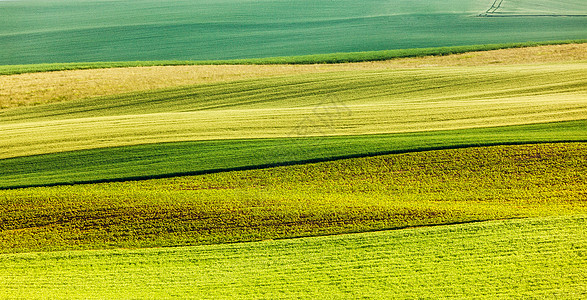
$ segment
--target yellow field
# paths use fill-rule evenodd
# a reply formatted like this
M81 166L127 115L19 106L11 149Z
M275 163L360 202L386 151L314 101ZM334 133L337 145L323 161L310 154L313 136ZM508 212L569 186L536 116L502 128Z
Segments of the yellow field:
M4 134L0 144L0 158L95 148L179 141L304 136L349 135L427 131L553 122L585 119L587 112L587 63L550 63L552 64L430 68L375 71L355 71L283 77L185 88L180 90L160 91L100 99L79 101L14 110L15 114L5 113L0 120L0 131Z
M397 59L388 61L327 65L279 65L173 66L124 68L65 71L0 76L0 109L23 106L65 101L97 96L113 95L126 92L139 91L197 84L297 74L355 70L379 70L403 68L416 68L462 66L477 66L491 64L529 64L587 60L587 44L568 44L512 49L508 49L444 56Z

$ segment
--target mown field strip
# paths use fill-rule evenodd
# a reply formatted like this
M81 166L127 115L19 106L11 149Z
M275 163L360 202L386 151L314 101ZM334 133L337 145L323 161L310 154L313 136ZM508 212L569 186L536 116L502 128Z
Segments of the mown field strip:
M298 76L291 76L191 86L126 94L109 97L94 98L57 104L0 111L1 122L21 122L29 119L42 120L53 120L103 116L144 114L148 113L257 108L277 108L315 106L337 96L339 101L350 104L369 103L376 99L386 101L425 100L433 101L438 98L481 97L485 98L548 94L564 91L585 93L585 83L587 75L584 61L574 63L502 66L488 66L476 68L455 67L451 68L437 68L410 70L393 70L333 72Z
M0 111L0 158L97 148L165 142L228 139L292 137L297 135L310 136L374 134L513 125L584 119L587 114L587 75L584 63L523 66L508 66L477 68L451 68L419 70L346 72L285 77L195 86L122 95Z
M258 168L279 165L297 164L315 161L331 160L348 157L356 157L437 149L466 147L482 145L515 144L566 141L587 141L586 120L553 123L444 131L374 135L319 137L299 137L295 136L279 139L258 139L202 141L152 144L76 151L12 158L0 160L0 188L45 185L153 178L206 173L230 170Z
M460 51L438 52L445 56L430 56L358 63L297 65L217 65L130 67L134 64L87 64L86 68L95 68L102 67L107 69L77 70L4 76L0 76L0 109L75 100L96 96L112 95L127 92L176 87L177 86L288 75L339 71L378 70L404 68L417 68L467 66L485 66L491 64L526 64L581 61L587 60L587 43L582 44L567 44L493 50L449 55ZM10 69L19 69L15 66L0 66L0 74L11 73ZM77 68L73 65L54 65L55 70ZM38 71L51 68L47 67L39 67ZM337 54L332 57L345 56L345 54ZM137 62L133 65L138 66L145 63ZM34 66L22 66L22 68L34 68ZM470 50L480 50L474 47ZM82 63L79 68L85 68Z
M230 71L246 69L247 73L254 74L259 70L272 70L276 69L289 70L295 65L311 65L336 69L340 68L345 69L344 64L354 63L350 69L363 68L372 69L375 62L375 67L420 67L425 66L480 65L489 63L498 64L515 64L577 60L584 60L585 56L583 50L586 39L556 41L495 44L428 48L405 49L375 51L348 53L337 53L301 56L248 59L204 61L139 61L117 62L55 63L15 65L0 65L0 76L36 73L52 73L57 76L48 78L59 80L61 74L65 74L76 79L88 79L84 74L90 74L99 78L98 82L112 82L99 74L106 72L111 76L123 75L123 80L130 80L123 74L130 71L138 75L148 75L142 79L159 82L160 78L149 76L149 70L162 70L154 67L166 67L162 69L175 71L203 70L206 75L218 75L218 68L221 75L236 75ZM100 70L96 72L62 72L80 70ZM296 72L303 72L305 67L295 67ZM172 78L184 78L172 73L168 75ZM135 82L141 86L145 82ZM206 79L210 78L197 76L197 78ZM74 80L66 83L76 84ZM469 52L478 52L470 56ZM83 74L81 78L74 74ZM39 79L33 75L32 79ZM45 83L52 83L51 79Z
M518 217L564 215L587 212L586 194L587 190L587 143L559 143L551 144L499 146L443 150L349 159L293 166L137 181L5 190L0 190L0 252L19 252L76 249L125 248L206 244L357 232L414 226L440 224ZM97 169L108 169L108 165L80 156L78 161L66 157L50 160L57 165L43 173L24 172L23 181L43 180L67 172L83 163ZM159 152L149 151L150 160L139 166L156 170L166 170L158 161ZM73 182L87 175L87 170L78 170L69 177ZM354 150L345 144L331 146L346 154ZM186 159L178 158L172 171L191 163ZM207 160L224 159L223 155L203 153L202 157ZM30 160L24 167L35 168L42 164ZM183 147L172 147L169 151L185 152ZM104 159L121 159L114 154ZM446 139L448 134L441 134L439 138ZM133 170L140 167L123 165ZM309 154L318 150L307 148Z
M146 298L223 299L227 298L268 299L282 298L353 299L364 297L406 299L420 298L451 299L473 298L480 299L554 298L559 299L579 299L586 293L587 241L585 216L573 216L499 221L335 236L224 245L132 250L86 251L0 255L0 296L5 299L43 299L55 297L62 299L96 299L108 298L127 299Z

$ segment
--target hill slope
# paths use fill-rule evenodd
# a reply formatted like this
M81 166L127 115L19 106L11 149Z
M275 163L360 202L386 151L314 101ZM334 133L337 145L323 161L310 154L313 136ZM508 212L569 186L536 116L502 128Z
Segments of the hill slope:
M164 177L308 162L332 159L431 149L484 145L586 140L585 126L587 73L584 63L572 57L568 61L522 65L429 67L396 70L379 67L360 66L340 65L352 69L342 72L317 72L309 74L224 82L131 93L0 111L0 127L3 137L0 141L0 188Z
M192 65L200 62L136 62L102 63L54 64L12 66L0 66L0 74L14 76L0 76L0 85L6 92L0 92L0 109L76 100L96 96L114 95L126 92L134 92L190 85L289 75L341 71L352 71L440 67L502 65L587 61L587 40L577 41L554 42L550 45L538 46L534 43L522 44L491 45L410 50L320 55L315 55L307 58L297 57L276 59L242 60L247 65ZM255 62L262 63L268 61L283 64L273 65L250 65ZM341 63L366 60L369 62L355 63ZM414 55L419 57L406 58ZM308 65L297 64L303 62ZM289 62L296 64L285 64ZM151 64L155 66L146 67Z

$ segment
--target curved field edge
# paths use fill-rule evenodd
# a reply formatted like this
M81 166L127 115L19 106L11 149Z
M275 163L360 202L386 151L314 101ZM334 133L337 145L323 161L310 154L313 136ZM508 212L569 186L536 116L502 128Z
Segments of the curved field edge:
M442 150L349 159L311 164L151 180L8 190L0 191L0 252L50 251L72 249L134 248L239 242L403 228L413 226L448 224L498 219L587 213L587 164L587 143L558 143L554 144L515 145Z
M0 189L68 184L134 180L212 173L235 170L264 168L273 166L299 164L348 158L440 149L507 144L523 144L553 142L587 142L587 120L574 121L485 128L393 134L321 137L299 137L267 139L221 140L149 144L76 151L12 158L0 160Z
M587 39L581 39L579 40L572 40L537 42L511 43L444 47L404 49L360 52L309 55L252 59L217 60L211 61L141 61L119 62L95 62L73 63L62 63L19 65L8 65L0 66L0 75L11 75L27 73L45 72L70 70L114 68L157 66L200 65L238 65L261 64L332 64L356 62L377 61L388 60L398 58L432 56L438 56L478 51L487 51L492 50L550 45L575 44L587 43Z
M232 299L236 298L259 299L294 298L330 299L383 298L406 299L422 298L449 299L465 298L486 299L550 298L563 299L577 299L586 293L587 237L584 227L587 217L577 216L522 219L355 234L237 244L153 249L61 252L0 255L0 296L5 299L44 299L48 298L73 299L111 298L122 299L150 298L165 299Z

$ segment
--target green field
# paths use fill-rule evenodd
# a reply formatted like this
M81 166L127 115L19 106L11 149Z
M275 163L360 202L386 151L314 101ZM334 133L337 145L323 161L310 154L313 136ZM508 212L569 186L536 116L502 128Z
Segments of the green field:
M399 298L578 299L587 295L585 226L587 205L587 62L580 45L515 48L523 45L477 46L485 52L439 57L333 65L212 66L160 69L137 67L161 62L85 63L41 65L3 66L0 110L0 299L205 298ZM97 6L125 14L124 1L47 1L0 1L0 7L52 9L57 17L66 9L73 18L37 20L55 25L33 34L34 21L27 35L65 34L60 26L78 26L76 30L90 30L75 11ZM400 51L246 60L232 63L334 62L382 60ZM117 80L107 80L110 73L137 81L180 72L176 82L159 88L116 89ZM174 6L146 1L137 6L152 7L134 17L189 18L192 13L183 1ZM406 50L407 56L453 51L460 53L463 48ZM438 5L395 1L398 9L422 9ZM116 31L128 26L158 35L150 26L135 26L133 17L126 19ZM514 15L502 18L466 16L475 20L528 20ZM582 17L548 17L555 22L582 22ZM261 3L240 1L236 9L253 9ZM234 1L208 3L211 13ZM268 0L267 7L288 6L294 3ZM499 14L517 14L510 1ZM108 45L92 53L99 56L107 52ZM113 16L106 14L99 19L106 25ZM568 1L568 9L576 11L577 2ZM516 49L486 52L492 47ZM340 0L340 5L361 5ZM551 6L559 1L542 1ZM544 17L528 17L537 22Z
M477 16L491 7L493 0L451 0L447 1L367 0L358 2L351 0L322 1L304 0L266 0L262 1L236 0L215 1L211 0L157 0L76 1L62 0L21 0L17 1L0 1L0 65L72 62L181 60L207 60L257 58L341 52L349 52L522 42L579 39L586 39L587 17L538 17L486 18ZM551 1L523 1L505 0L502 8L505 12L553 14L587 14L587 5L581 0Z
M4 299L142 299L146 298L167 299L268 299L283 298L348 299L366 298L395 299L512 299L529 298L552 299L582 299L587 293L586 281L587 253L586 216L513 220L399 230L336 236L209 246L124 250L35 253L0 255L0 296Z

